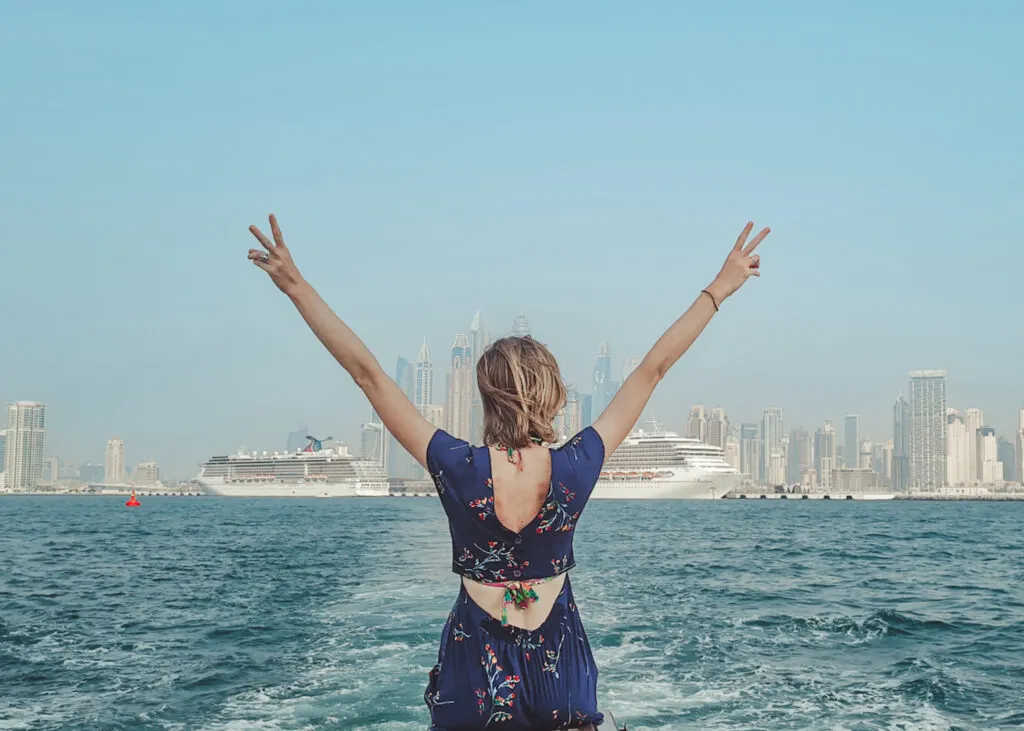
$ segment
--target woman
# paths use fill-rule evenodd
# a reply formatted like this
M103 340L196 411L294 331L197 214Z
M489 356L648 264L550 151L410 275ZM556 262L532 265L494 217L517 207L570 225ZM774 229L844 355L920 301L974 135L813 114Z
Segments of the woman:
M453 547L453 571L462 577L460 591L444 629L437 664L430 673L425 699L431 714L431 730L593 728L604 720L596 701L597 669L575 605L567 573L574 565L573 530L597 480L605 455L613 452L634 426L659 381L695 340L724 301L751 276L759 276L759 257L753 251L769 232L766 227L747 243L753 224L747 223L716 278L656 343L597 420L559 448L544 446L555 441L552 423L565 402L565 391L556 361L545 347L529 337L507 337L490 345L476 366L484 413L483 447L473 447L428 423L365 346L301 276L284 241L275 217L269 216L273 242L252 225L249 229L266 250L250 249L249 256L293 302L311 329L361 388L388 429L431 475L449 521Z

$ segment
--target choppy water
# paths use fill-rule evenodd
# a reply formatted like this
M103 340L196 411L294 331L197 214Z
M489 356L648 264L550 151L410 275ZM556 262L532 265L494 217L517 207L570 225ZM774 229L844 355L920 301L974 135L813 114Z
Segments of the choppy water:
M0 729L426 729L422 692L445 616L457 590L443 518L435 500L258 500L150 497L137 511L123 508L121 499L0 497ZM600 669L602 706L637 729L991 729L1024 727L1024 503L866 503L803 501L720 501L659 503L593 502L579 525L574 587Z

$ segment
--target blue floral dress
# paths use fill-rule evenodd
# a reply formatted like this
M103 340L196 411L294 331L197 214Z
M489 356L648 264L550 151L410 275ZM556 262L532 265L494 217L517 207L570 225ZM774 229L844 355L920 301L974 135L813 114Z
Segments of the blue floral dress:
M596 690L598 674L567 578L549 615L537 630L528 630L505 624L479 607L462 586L444 628L437 663L431 671L424 698L431 712L431 731L467 731L485 729L518 730L568 729L602 722L603 716L597 711ZM490 453L486 447L474 447L438 429L427 448L427 465L448 518L453 548L453 572L483 583L534 581L562 574L574 567L573 531L598 478L604 458L603 443L594 428L588 427L560 448L551 450L551 482L548 496L537 516L517 534L502 525L495 515Z

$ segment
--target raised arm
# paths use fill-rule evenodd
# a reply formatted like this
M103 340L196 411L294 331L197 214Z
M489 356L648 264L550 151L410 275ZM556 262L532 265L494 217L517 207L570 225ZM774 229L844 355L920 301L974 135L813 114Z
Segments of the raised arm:
M271 214L269 218L273 239L272 243L256 226L250 226L250 230L266 250L250 249L248 257L257 266L267 272L277 287L290 298L312 331L364 392L384 424L408 452L414 456L420 464L426 466L426 450L429 442L436 430L419 412L394 380L385 373L376 359L360 339L330 308L311 285L302 278L285 243L275 216Z
M605 455L609 455L619 446L638 420L658 383L699 336L726 298L732 295L751 276L760 276L758 255L753 252L771 230L765 227L748 244L746 240L752 230L753 223L748 223L741 233L721 270L712 283L698 295L687 311L661 336L640 364L628 377L594 425L603 442Z

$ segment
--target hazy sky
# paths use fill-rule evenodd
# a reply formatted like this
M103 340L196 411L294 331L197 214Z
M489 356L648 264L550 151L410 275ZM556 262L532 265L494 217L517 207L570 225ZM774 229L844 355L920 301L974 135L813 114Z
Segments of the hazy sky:
M424 335L435 359L435 400L442 402L448 348L479 307L490 330L505 333L520 310L560 359L567 378L588 387L598 344L608 339L617 369L627 355L641 355L713 277L746 219L775 230L761 248L764 274L726 303L708 331L659 388L648 413L680 429L693 402L725 406L734 422L756 419L762 406L782 406L787 428L860 413L863 436L889 437L894 399L913 368L947 368L951 406L978 406L1001 434L1013 428L1024 394L1019 283L1024 222L1024 59L1019 48L1024 6L1016 2L805 3L415 2L0 2L0 211L2 215L0 401L34 399L50 404L51 452L69 460L101 460L109 436L125 438L129 464L154 457L170 476L192 477L200 460L242 446L277 449L297 424L355 442L368 409L362 395L308 331L290 304L247 259L248 227L276 211L301 270L392 372L397 355L414 358Z

